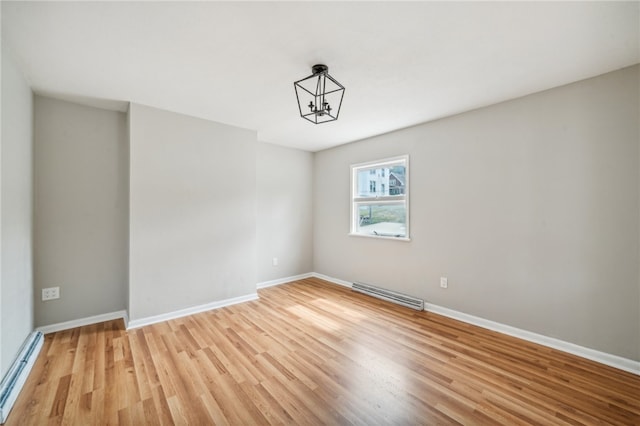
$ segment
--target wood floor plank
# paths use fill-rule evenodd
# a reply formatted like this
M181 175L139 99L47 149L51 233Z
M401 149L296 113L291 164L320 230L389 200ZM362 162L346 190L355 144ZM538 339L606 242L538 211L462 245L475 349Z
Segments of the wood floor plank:
M157 386L152 389L153 406L157 415L157 418L151 418L146 421L153 421L158 420L158 424L165 425L169 425L174 424L167 398L163 391L163 386Z
M381 424L476 425L640 425L640 377L608 366L431 313L413 311L313 278L259 290L261 299L127 331L121 321L110 321L46 335L42 350L6 424L11 425L67 424L72 425L180 425L187 424L250 425Z

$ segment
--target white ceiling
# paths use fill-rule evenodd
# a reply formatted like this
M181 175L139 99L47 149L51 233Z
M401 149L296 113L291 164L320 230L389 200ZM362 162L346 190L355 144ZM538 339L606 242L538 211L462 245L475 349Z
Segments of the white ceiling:
M315 151L536 92L639 63L639 2L526 2L119 2L2 2L2 36L36 92L103 106L117 106L129 101L255 130L260 141ZM292 82L310 74L313 63L327 63L330 74L347 88L339 121L315 125L300 118Z

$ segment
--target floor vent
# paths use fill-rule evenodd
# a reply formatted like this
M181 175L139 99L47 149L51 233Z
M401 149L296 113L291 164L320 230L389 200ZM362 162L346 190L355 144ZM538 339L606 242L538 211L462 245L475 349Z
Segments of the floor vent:
M357 292L365 294L384 300L388 301L420 311L424 310L424 301L420 299L400 293L393 291L380 288L366 284L354 282L352 285L352 289Z
M44 342L44 338L42 332L32 332L27 338L14 362L0 384L0 424L4 423L19 393L22 388Z

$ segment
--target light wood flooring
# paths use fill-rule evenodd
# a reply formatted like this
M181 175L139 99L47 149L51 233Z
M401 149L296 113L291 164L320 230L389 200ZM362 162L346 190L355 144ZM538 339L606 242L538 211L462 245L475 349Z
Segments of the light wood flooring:
M192 425L333 424L391 425L484 424L595 424L640 425L640 377L577 357L426 312L418 312L374 299L316 279L308 279L258 291L261 299L128 331L117 320L50 334L6 424L11 425L188 424Z

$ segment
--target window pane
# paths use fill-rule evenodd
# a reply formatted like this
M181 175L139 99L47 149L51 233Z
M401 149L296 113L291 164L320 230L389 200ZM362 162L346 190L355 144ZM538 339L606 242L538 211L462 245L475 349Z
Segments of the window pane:
M404 203L400 204L386 204L382 205L370 204L358 206L358 233L372 235L402 237L406 236L406 208Z
M354 165L351 166L352 178L351 197L352 195L351 224L350 231L352 235L391 237L409 240L409 222L408 215L409 195L408 191L409 159L407 155Z
M359 170L357 174L357 197L379 197L393 195L404 195L406 184L406 167L403 165L389 165L391 166L368 169Z
M405 194L406 182L406 166L397 166L391 167L388 174L389 186L389 195L401 195Z

